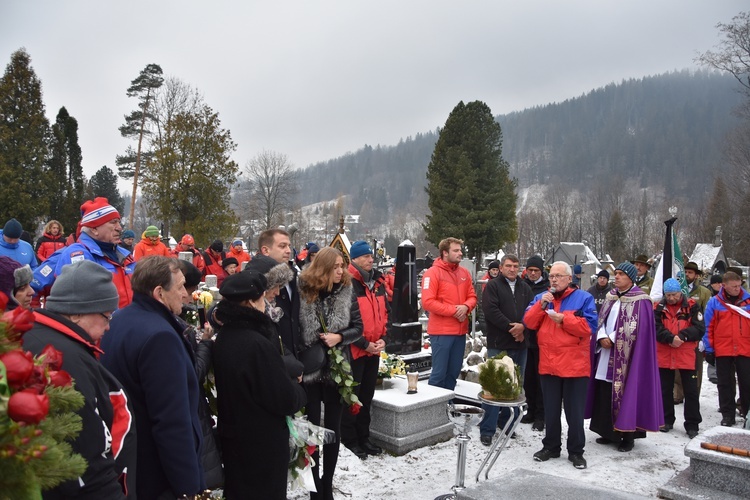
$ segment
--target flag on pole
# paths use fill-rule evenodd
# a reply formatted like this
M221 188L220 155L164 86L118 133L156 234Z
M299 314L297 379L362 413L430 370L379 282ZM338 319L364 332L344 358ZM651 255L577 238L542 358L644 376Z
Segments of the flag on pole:
M681 288L684 294L688 294L688 287L684 273L684 260L679 245L677 236L673 229L673 225L677 218L673 217L669 220L664 222L666 226L666 230L664 248L662 257L658 265L650 295L652 302L658 302L663 296L663 283L670 278L674 278L680 282Z

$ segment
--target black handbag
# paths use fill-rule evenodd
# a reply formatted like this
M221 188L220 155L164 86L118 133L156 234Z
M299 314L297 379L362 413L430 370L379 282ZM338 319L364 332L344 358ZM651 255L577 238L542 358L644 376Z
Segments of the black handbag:
M299 352L299 359L304 366L304 374L309 374L319 370L325 365L327 357L326 356L326 351L325 347L321 341L317 341L303 351Z

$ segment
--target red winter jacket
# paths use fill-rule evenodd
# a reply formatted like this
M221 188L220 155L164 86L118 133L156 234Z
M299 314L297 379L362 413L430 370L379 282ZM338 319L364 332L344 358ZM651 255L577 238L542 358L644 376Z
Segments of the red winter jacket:
M468 314L476 307L477 299L469 271L457 264L448 263L441 258L435 260L432 266L424 272L422 283L422 306L429 314L427 329L428 335L464 335L468 332L470 313L465 321L460 322L453 316L456 311L456 305L464 305L468 307Z
M224 251L218 254L209 249L203 253L203 257L205 264L204 278L207 275L215 275L217 278L217 287L221 285L226 276L222 266L222 262L225 257Z
M378 271L374 270L374 285L371 291L365 284L357 268L350 264L348 270L352 277L353 291L357 298L363 326L363 338L369 342L373 343L385 336L388 313L386 302L386 287L383 275ZM378 356L370 353L352 343L351 348L352 359L357 359L364 356Z
M556 297L547 307L551 306L555 311L564 315L562 323L558 324L550 317L542 307L541 297L545 292L538 294L527 308L523 322L528 329L537 330L537 339L539 347L539 374L566 378L589 377L591 372L591 361L590 357L591 337L596 328L597 313L593 297L587 292L578 289L566 288L560 297Z
M723 286L719 293L710 299L706 308L705 315L706 333L704 337L706 352L713 353L718 357L732 357L741 356L750 357L750 320L739 313L730 309L726 302L726 296ZM741 290L742 296L736 306L750 312L750 295L747 291Z
M181 244L177 244L174 250L172 251L170 256L174 258L179 258L179 252L189 252L193 254L192 264L196 266L201 272L205 276L206 265L203 257L200 252L194 249L188 249L184 248Z
M40 263L48 258L53 253L57 250L66 246L66 242L65 237L61 234L54 236L48 233L44 233L37 242L36 253Z
M692 299L687 299L684 295L681 303L669 306L664 298L654 306L654 313L656 330L657 350L657 359L659 368L691 370L695 369L695 350L697 343L701 338L705 327L700 305ZM684 342L681 346L676 348L671 345L677 335Z

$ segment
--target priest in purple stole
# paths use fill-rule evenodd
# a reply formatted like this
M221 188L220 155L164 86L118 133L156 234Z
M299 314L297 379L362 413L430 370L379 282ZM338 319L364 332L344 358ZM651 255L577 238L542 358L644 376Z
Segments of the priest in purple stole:
M624 262L617 267L615 273L615 287L607 294L599 315L597 334L592 336L592 371L588 391L585 418L591 418L590 429L600 435L595 441L600 444L617 443L619 452L627 452L633 449L635 438L645 437L645 431L657 431L664 423L663 408L661 402L660 381L656 353L656 341L653 305L648 295L634 284L637 272L632 262Z

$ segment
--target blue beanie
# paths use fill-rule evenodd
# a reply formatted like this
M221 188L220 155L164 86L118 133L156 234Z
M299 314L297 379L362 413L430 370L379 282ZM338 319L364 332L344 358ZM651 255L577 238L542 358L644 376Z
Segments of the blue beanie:
M135 235L134 231L130 230L124 230L121 237L123 239L130 238L134 238L135 236Z
M625 261L617 266L616 270L620 270L628 276L633 283L635 283L637 275L637 271L634 265L630 261Z
M576 264L573 268L573 275L582 274L582 269L581 265Z
M681 292L681 285L677 280L673 278L668 278L663 284L663 293L670 293Z
M7 221L3 229L3 234L9 238L15 239L20 238L23 231L21 224L14 218Z
M318 246L314 243L310 243L307 248L308 250L308 255L311 254L317 254L320 250Z
M242 246L243 244L242 240L238 239L236 239L232 242L232 246Z
M373 251L366 241L359 240L354 242L351 246L349 250L349 254L351 259L355 259L359 257L367 254L372 255Z

